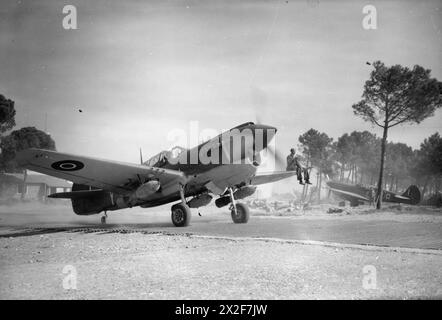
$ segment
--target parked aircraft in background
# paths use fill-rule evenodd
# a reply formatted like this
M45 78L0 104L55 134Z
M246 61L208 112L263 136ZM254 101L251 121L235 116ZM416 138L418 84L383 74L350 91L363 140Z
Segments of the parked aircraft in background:
M376 188L372 187L367 187L359 185L354 185L336 182L329 181L327 183L329 190L344 200L349 201L351 206L356 206L360 204L366 202L371 203L375 202ZM417 186L411 185L402 195L396 194L392 192L384 190L383 192L382 199L383 202L390 202L410 204L414 205L419 203L421 199L421 195L419 190Z

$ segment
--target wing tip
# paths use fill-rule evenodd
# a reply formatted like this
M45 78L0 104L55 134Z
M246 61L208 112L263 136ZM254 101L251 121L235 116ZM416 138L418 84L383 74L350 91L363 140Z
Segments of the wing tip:
M37 157L38 152L39 153L43 153L51 150L49 150L34 148L29 148L17 152L15 156L15 159L19 165L23 166L27 164L29 164L29 160L33 157Z

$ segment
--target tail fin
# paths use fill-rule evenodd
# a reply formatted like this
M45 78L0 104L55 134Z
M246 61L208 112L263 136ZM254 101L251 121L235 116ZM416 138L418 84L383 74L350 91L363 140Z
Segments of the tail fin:
M419 189L416 185L412 185L408 187L408 189L401 195L410 198L410 202L414 205L419 203L421 199L421 194Z

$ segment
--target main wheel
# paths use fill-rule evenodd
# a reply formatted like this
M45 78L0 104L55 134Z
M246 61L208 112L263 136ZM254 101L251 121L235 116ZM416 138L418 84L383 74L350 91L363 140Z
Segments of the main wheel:
M241 203L237 203L236 206L236 211L232 208L231 212L231 216L234 223L247 223L249 219L249 210L247 206L245 204Z
M191 218L191 211L190 209L187 205L180 203L173 205L171 209L172 213L171 212L171 217L173 224L177 227L181 227L188 226L190 222Z

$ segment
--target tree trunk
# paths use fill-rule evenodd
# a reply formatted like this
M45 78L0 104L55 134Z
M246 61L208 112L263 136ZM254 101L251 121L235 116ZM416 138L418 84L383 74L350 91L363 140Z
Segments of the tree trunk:
M356 170L355 164L353 164L352 171L352 184L355 184L355 180Z
M441 177L437 177L439 178L436 178L436 184L435 182L436 190L435 189L436 193L440 192L441 181Z
M424 185L422 191L422 200L424 199L426 191L427 191L427 187L430 180L430 176L426 176L428 177L425 180Z
M393 191L394 181L395 178L393 174L391 177L391 179L389 189L391 192Z
M356 184L357 182L357 168L355 163L353 167L354 168L353 179L353 184Z
M386 146L388 131L388 124L386 123L384 127L382 140L381 147L381 156L380 169L378 182L377 191L377 201L378 199L376 206L377 209L381 209L382 205L383 184L383 177L384 165L386 153Z
M353 184L354 182L354 164L352 164L351 171L351 179L350 183Z
M21 200L24 200L26 192L26 183L27 175L27 171L25 168L24 171L22 187Z
M318 193L318 203L320 203L321 197L321 192L322 176L322 171L323 170L319 169L319 178Z

